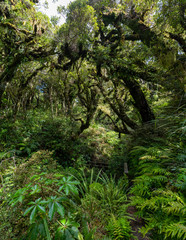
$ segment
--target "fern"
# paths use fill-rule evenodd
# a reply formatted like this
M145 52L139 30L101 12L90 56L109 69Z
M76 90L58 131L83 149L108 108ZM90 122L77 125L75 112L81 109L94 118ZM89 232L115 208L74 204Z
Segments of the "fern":
M133 194L140 196L149 197L150 197L153 189L158 189L156 188L164 186L167 182L168 180L167 176L161 175L154 175L156 176L149 174L144 174L138 177L134 180L134 186L131 188L130 193Z
M184 202L184 200L180 197L178 193L175 193L169 190L165 191L158 189L160 190L153 191L151 197L147 199L137 196L131 197L132 206L135 205L139 211L137 212L141 217L145 217L147 224L140 230L143 235L145 235L149 232L156 232L155 236L153 236L153 239L164 239L168 238L173 240L180 239L185 239L181 237L182 235L181 228L183 231L183 226L180 221L183 221L186 212L186 208ZM159 236L158 238L156 238L156 235ZM177 228L180 227L180 230ZM178 231L180 231L179 233L178 235ZM174 231L173 229L174 226Z
M179 196L179 194L174 192L170 190L165 190L167 191L163 190L160 189L153 192L154 196L155 194L162 195L166 197L168 197L172 200L177 201L183 204L184 204L184 199L183 201L182 197Z
M145 235L151 231L152 230L153 230L155 225L150 222L150 223L145 225L145 226L140 229L140 234L141 232L144 238L145 236Z
M167 226L165 230L163 230L165 233L165 239L169 238L170 237L175 240L177 239L182 240L186 239L186 226L183 225L183 223L172 223L174 224L169 224L171 225Z
M108 226L107 229L111 236L113 240L127 240L131 239L131 227L127 219L126 218L122 218L116 219L112 214L112 218L111 221Z
M185 212L186 212L186 208L183 201L178 194L174 193L171 191L170 190L166 192L166 191L159 190L154 192L151 194L156 196L152 196L150 199L142 201L140 206L142 211L145 207L146 208L153 210L161 209L164 212L170 215L175 215L184 216Z
M170 171L169 173L166 169L158 167L157 168L153 168L152 171L153 174L163 175L168 176L170 175Z
M177 181L175 185L179 190L181 190L185 198L186 198L186 168L182 168L181 167L180 172L178 176Z
M137 146L133 147L134 148L130 151L130 155L133 157L139 156L138 157L142 155L142 154L147 152L148 148L141 146Z
M141 197L150 197L151 194L150 189L149 182L142 182L137 184L136 184L131 188L130 193L130 194L134 194Z
M169 215L176 215L180 216L180 217L185 215L186 213L186 207L184 201L178 194L171 191L170 190L166 191L161 190L157 190L156 192L155 190L153 194L158 194L160 197L160 195L166 200L167 204L167 206L164 206L164 208L162 210Z
M136 177L133 181L133 185L129 193L133 195L130 199L131 201L131 205L136 207L138 211L137 214L145 220L146 224L140 231L144 236L148 233L150 233L153 240L162 240L166 239L173 240L179 240L186 239L186 234L185 236L186 229L184 225L184 218L186 213L186 209L184 199L186 195L185 174L185 169L182 164L185 158L185 154L182 150L181 145L173 145L169 144L169 146L158 146L148 147L140 146L134 147L130 153L132 159L132 163L135 168Z
M151 155L146 154L144 155L143 155L139 158L140 162L145 163L146 162L150 162L148 161L154 162L154 160L158 159L156 157Z
M168 200L160 196L156 196L152 198L151 198L148 200L144 201L144 202L141 206L141 210L144 210L142 209L147 208L151 210L155 210L155 211L167 204L168 204Z
M186 213L186 208L183 204L176 202L170 202L169 204L172 206L168 207L167 207L163 209L164 212L168 214L183 215L183 217Z

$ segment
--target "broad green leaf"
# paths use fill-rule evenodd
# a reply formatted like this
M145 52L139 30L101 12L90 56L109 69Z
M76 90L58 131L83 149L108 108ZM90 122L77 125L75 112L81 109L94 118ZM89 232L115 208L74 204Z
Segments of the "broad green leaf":
M68 185L64 187L66 188L64 190L67 196L69 193L69 186Z
M74 185L72 188L71 186L71 190L74 194L78 194L78 190Z
M41 192L41 190L38 186L37 184L32 187L32 192L29 194L33 195L33 194Z
M30 218L30 222L33 223L35 219L37 208L35 205L31 213Z
M64 217L64 219L61 219L60 222L64 225L65 225L67 221Z
M37 207L38 211L45 214L46 212L44 207L40 205L37 205Z
M61 191L64 187L65 186L61 186L58 190L59 191Z
M74 240L74 239L71 233L67 228L65 231L66 240L68 239L69 240Z
M58 174L54 174L55 177L64 177L64 175L60 174L56 173Z
M10 201L11 206L13 207L18 203L18 199L14 199Z
M80 227L80 224L76 222L71 222L72 227L73 225L72 229L74 226L74 230L77 231L78 227Z
M47 237L47 240L52 240L50 234L47 222L45 218L43 219L46 233Z
M27 204L29 205L35 205L35 202L32 201Z
M73 225L71 228L71 232L73 233L74 237L76 237L77 239L79 231L78 228ZM80 225L77 223L73 223L76 224L78 226Z
M42 198L40 198L36 200L35 203L39 203Z
M48 215L50 220L52 220L52 219L54 215L55 209L55 205L56 204L52 203L50 208L49 211Z
M24 216L25 216L35 207L33 206L32 206L27 209L25 211L23 215Z
M49 203L49 201L43 200L38 203L44 205L45 205Z
M63 206L57 202L55 204L57 212L63 217L64 217L64 211L65 211Z

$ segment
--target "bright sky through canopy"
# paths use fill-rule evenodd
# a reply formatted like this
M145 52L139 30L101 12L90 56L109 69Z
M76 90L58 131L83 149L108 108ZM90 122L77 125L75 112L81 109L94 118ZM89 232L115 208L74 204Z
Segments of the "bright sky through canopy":
M55 0L56 1L50 0L40 0L40 4L39 11L40 11L49 16L49 17L56 16L57 16L58 12L57 14L57 6L61 5L66 7L69 3L73 1L74 0L57 0L59 1ZM60 24L64 23L65 20L61 15ZM45 8L45 2L48 2L48 8Z

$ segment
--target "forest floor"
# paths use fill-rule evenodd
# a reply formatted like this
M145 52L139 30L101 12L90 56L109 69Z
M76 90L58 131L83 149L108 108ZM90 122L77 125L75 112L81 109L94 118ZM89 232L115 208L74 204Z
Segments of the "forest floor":
M135 238L130 239L133 240L137 240L135 239L142 240L149 240L149 238L147 237L143 237L143 236L139 231L140 228L144 226L145 223L144 223L143 219L136 216L135 214L137 211L135 207L133 206L129 206L127 210L127 214L128 212L132 218L135 218L131 220L130 221L133 233L133 234Z

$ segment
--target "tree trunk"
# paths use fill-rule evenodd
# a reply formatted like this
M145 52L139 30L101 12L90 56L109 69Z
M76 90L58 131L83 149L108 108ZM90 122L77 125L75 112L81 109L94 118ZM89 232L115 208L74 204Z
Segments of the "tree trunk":
M2 108L2 104L3 92L4 94L6 84L4 83L0 83L0 109Z
M129 91L135 102L135 106L138 110L141 116L142 120L143 124L144 123L154 120L155 118L154 114L151 109L148 103L142 90L141 89L140 84L135 80L128 77L124 77L123 80L126 86L129 90Z

